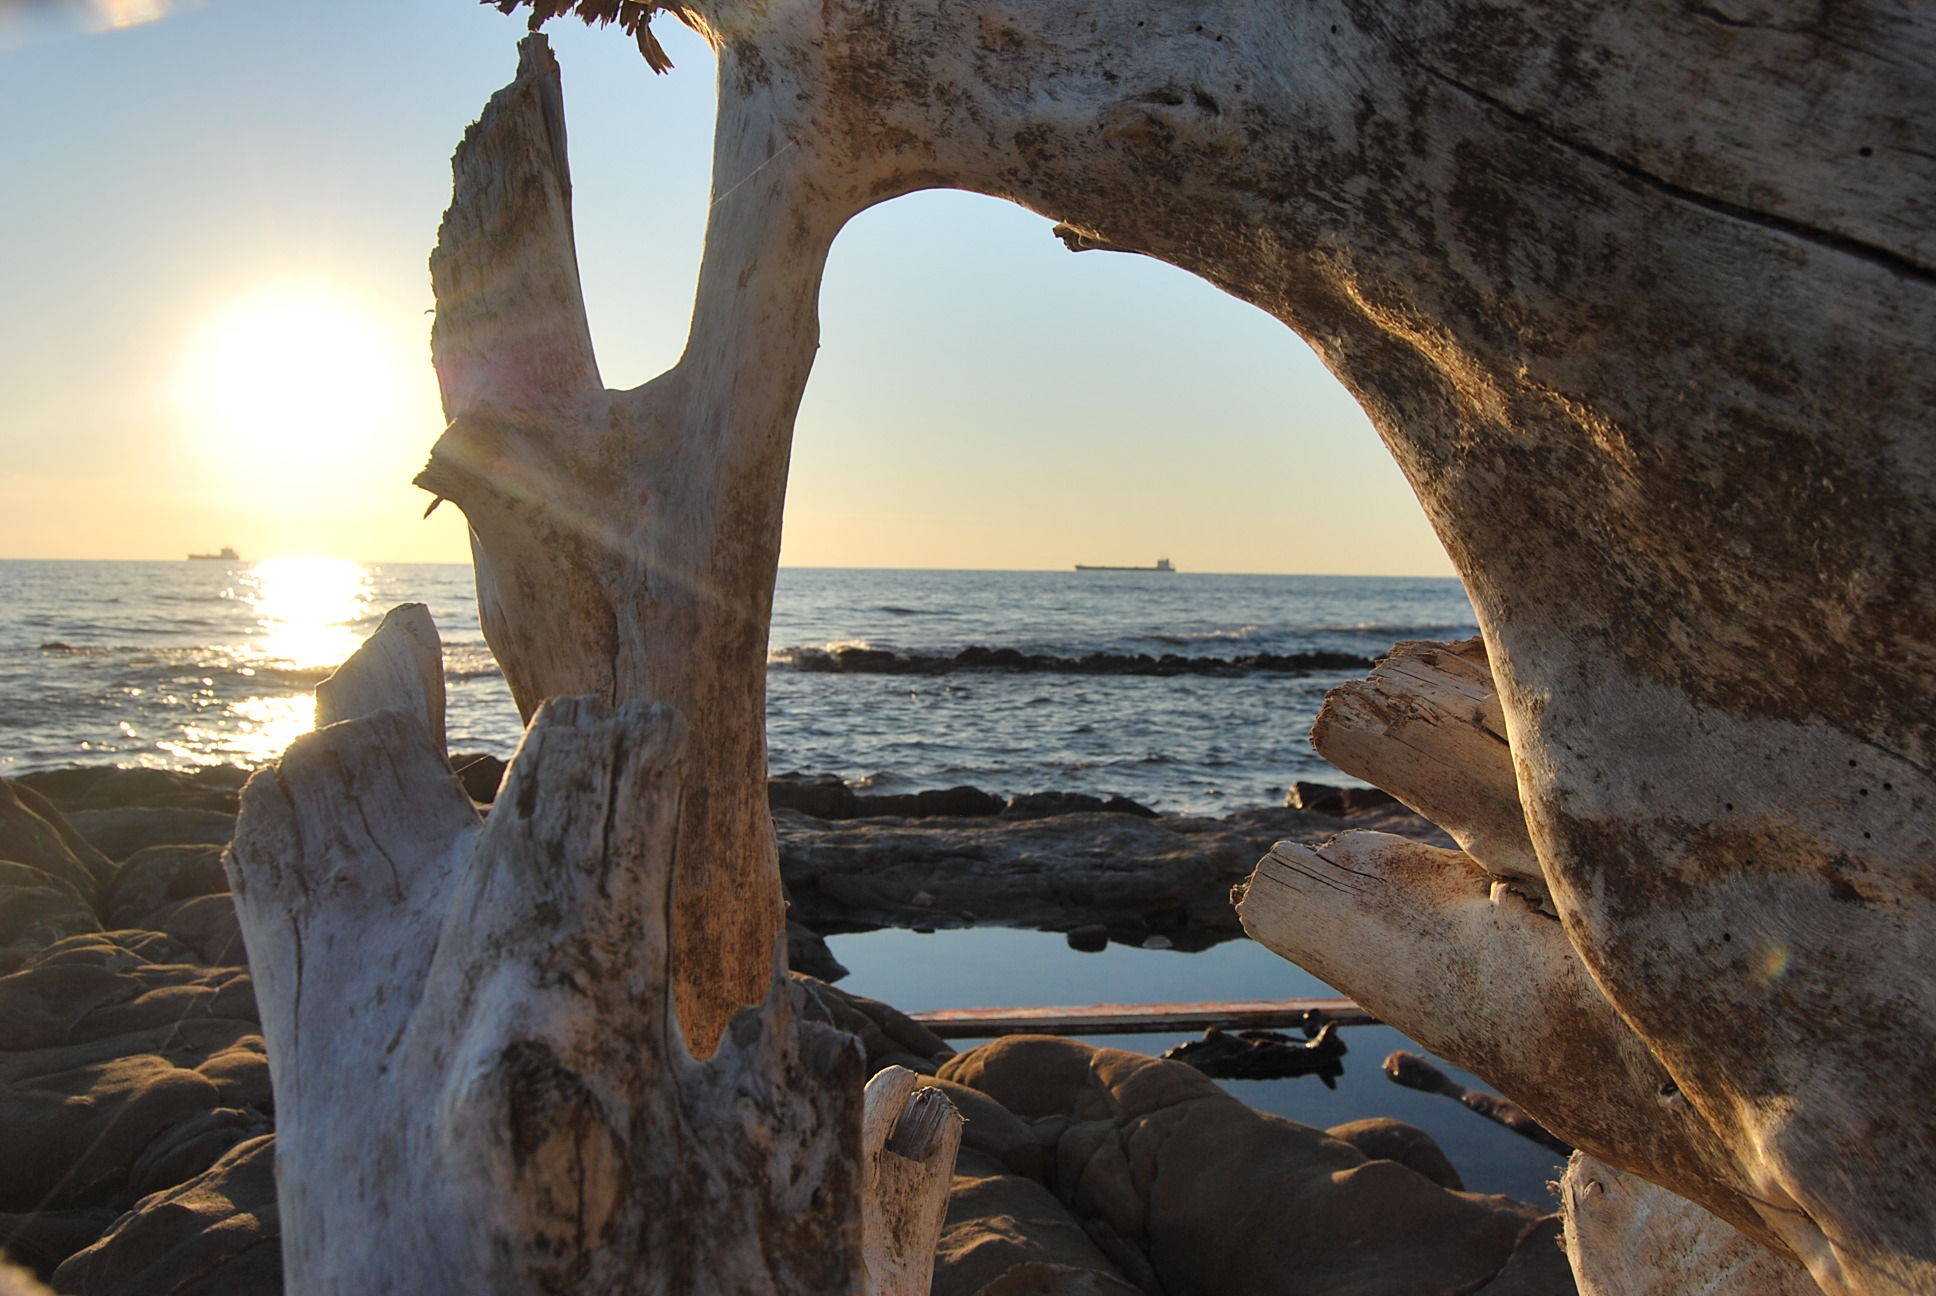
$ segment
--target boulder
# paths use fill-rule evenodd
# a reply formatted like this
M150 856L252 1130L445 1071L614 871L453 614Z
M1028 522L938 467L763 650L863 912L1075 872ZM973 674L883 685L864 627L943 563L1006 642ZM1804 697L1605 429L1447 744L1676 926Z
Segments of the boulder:
M1012 1036L959 1055L942 1065L939 1077L980 1090L1038 1128L1058 1126L1049 1184L1125 1274L1131 1275L1138 1256L1168 1296L1217 1296L1258 1291L1259 1275L1269 1275L1268 1290L1277 1294L1471 1291L1497 1279L1542 1218L1535 1208L1508 1198L1452 1191L1397 1160L1369 1157L1356 1146L1312 1128L1254 1111L1186 1065L1052 1037Z
M1455 1191L1464 1191L1464 1185L1457 1170L1429 1134L1415 1125L1387 1117L1373 1117L1350 1122L1332 1127L1325 1132L1328 1136L1351 1145L1367 1158L1394 1161L1409 1168L1442 1187Z
M1285 807L1315 813L1344 817L1379 806L1396 804L1396 799L1391 794L1375 787L1345 787L1313 782L1297 781L1290 786L1284 802Z
M95 1243L67 1260L55 1273L52 1285L66 1296L281 1296L282 1284L278 1204L274 1168L274 1135L264 1135L239 1143L196 1178L144 1199Z
M855 815L856 795L836 774L810 775L795 773L769 778L767 782L768 807L778 810L791 810L821 820L841 820L851 818Z

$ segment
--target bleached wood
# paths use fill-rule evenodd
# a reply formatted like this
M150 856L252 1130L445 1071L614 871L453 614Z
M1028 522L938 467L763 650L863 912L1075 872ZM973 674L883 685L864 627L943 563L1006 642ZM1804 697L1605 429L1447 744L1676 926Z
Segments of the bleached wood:
M1772 1252L1684 1198L1581 1153L1575 1153L1560 1184L1567 1250L1581 1296L1820 1296L1820 1290L1803 1269Z
M441 752L445 747L446 696L440 637L427 607L417 602L391 608L375 631L343 665L316 686L316 723L317 728L391 707L404 708L423 717L432 740Z
M1473 860L1495 875L1536 884L1543 894L1544 878L1519 799L1504 711L1493 681L1483 642L1477 638L1459 643L1401 642L1363 681L1346 683L1330 691L1312 729L1312 743L1331 764L1384 790L1445 829Z
M535 716L486 825L482 826L419 715L370 689L375 711L299 738L276 768L250 780L229 866L255 978L275 1089L285 1284L292 1296L380 1292L834 1293L863 1291L859 1159L862 1060L851 1037L797 1019L785 971L771 964L766 1001L742 1013L708 1062L688 1056L672 1002L664 917L686 727L671 707L557 698ZM394 693L408 693L408 675L388 672Z
M1610 1162L1643 1171L1778 1247L1783 1245L1758 1217L1746 1182L1712 1123L1683 1100L1662 1097L1672 1078L1602 994L1558 922L1464 854L1381 833L1352 831L1315 848L1280 841L1235 895L1239 916L1252 938L1332 984L1351 987L1357 1003L1437 1054L1489 1080L1559 1138Z
M928 1296L964 1121L943 1091L918 1085L919 1076L904 1067L890 1066L877 1073L866 1086L862 1131L863 1201L863 1250L869 1296Z
M1144 252L1199 274L1297 329L1364 405L1465 577L1489 650L1529 833L1565 936L1595 984L1711 1127L1765 1222L1831 1291L1877 1293L1936 1288L1936 1131L1920 1079L1936 1046L1936 890L1927 885L1936 780L1936 473L1928 416L1936 400L1936 10L1895 1L1578 4L1430 0L1398 10L1334 0L1071 6L1054 0L694 0L679 9L720 51L715 199L689 350L673 373L630 395L596 390L571 266L560 129L535 112L527 149L491 153L487 128L461 181L439 279L441 356L472 356L445 377L455 423L425 481L462 502L480 535L485 623L527 708L549 690L675 699L699 734L675 936L695 1031L758 992L766 937L779 924L758 800L759 680L787 436L814 340L812 301L828 242L851 214L901 193L945 184L1001 196L1063 221L1071 245Z

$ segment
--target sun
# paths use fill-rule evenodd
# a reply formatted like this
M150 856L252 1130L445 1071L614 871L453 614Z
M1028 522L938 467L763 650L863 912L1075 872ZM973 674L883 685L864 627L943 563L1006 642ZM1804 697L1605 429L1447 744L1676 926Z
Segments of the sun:
M193 335L181 371L179 398L190 432L205 453L246 476L310 474L309 485L320 487L391 443L420 403L421 376L414 373L408 346L399 341L389 320L355 298L323 285L278 281L242 295L217 309Z

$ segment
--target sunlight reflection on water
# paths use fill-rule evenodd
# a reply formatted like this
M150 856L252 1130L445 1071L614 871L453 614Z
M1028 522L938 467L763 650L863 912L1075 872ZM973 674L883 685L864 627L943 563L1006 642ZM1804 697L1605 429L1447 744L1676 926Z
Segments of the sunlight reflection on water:
M239 575L232 595L246 602L256 616L249 640L236 648L237 659L256 659L266 667L325 676L355 651L365 633L359 624L371 614L373 591L370 571L350 560L324 557L286 557L265 560ZM277 758L293 739L314 728L315 699L308 691L292 697L281 693L244 697L227 706L229 724L216 749L228 759L247 766Z

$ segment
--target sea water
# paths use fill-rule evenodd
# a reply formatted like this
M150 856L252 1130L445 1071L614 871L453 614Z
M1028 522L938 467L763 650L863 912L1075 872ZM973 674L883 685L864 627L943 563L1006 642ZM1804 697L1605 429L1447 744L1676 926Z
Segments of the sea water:
M1405 638L1453 639L1477 633L1471 608L1457 580L1176 573L988 572L782 569L776 592L768 665L768 740L773 771L833 772L869 790L907 790L968 784L1001 794L1058 789L1130 797L1169 813L1217 814L1282 801L1286 784L1299 778L1348 782L1310 750L1307 734L1326 690L1363 670L1153 676L983 670L916 676L803 671L804 657L855 646L940 658L974 646L1075 659L1094 653L1221 658L1327 652L1373 657ZM325 558L259 562L0 562L0 774L93 762L185 768L217 762L264 764L313 724L313 689L399 602L427 603L445 643L451 749L511 754L522 731L516 710L479 627L468 565L360 564ZM1336 993L1261 947L1239 940L1198 955L1112 947L1100 954L1075 953L1055 934L986 929L928 934L888 931L833 937L832 949L853 971L843 986L908 1009L1293 997ZM1253 1106L1321 1126L1370 1115L1394 1115L1429 1128L1475 1188L1545 1202L1555 1157L1443 1099L1397 1088L1381 1079L1377 1063L1394 1048L1424 1051L1387 1027L1350 1028L1346 1078L1335 1093L1315 1079L1228 1084ZM1157 1052L1183 1037L1123 1036L1093 1042Z
M1115 675L988 671L908 676L801 670L803 651L864 647L939 657L975 646L1074 659L1095 653L1228 659L1325 651L1372 658L1403 638L1460 638L1477 633L1471 608L1457 580L1143 573L893 571L788 569L779 572L768 663L768 740L773 771L833 772L869 790L902 791L970 784L1002 795L1055 789L1131 797L1169 813L1215 813L1281 802L1288 782L1341 778L1309 748L1308 732L1325 692L1363 668L1307 673ZM313 723L312 688L399 602L427 603L445 641L451 747L509 755L521 732L519 717L479 628L469 566L284 559L262 562L0 562L0 773L93 761L185 767L208 762L264 763Z

